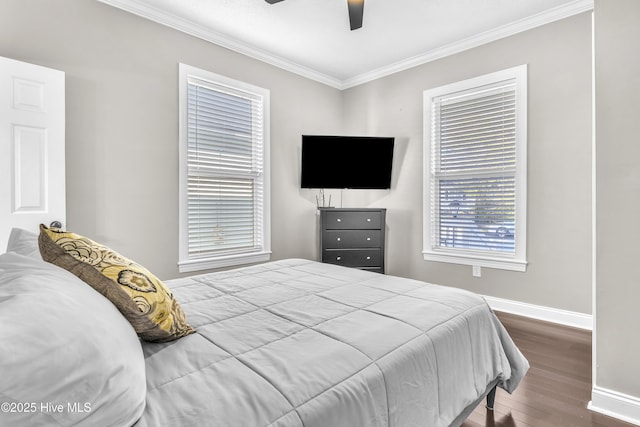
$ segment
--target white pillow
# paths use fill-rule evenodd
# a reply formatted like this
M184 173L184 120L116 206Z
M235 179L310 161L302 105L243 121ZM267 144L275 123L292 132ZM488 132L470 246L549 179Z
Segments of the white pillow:
M18 228L12 228L9 238L7 248L7 252L13 252L30 257L35 259L42 260L39 249L38 240L38 234L30 231Z
M54 265L10 252L0 256L0 402L4 405L0 414L0 425L59 426L130 426L140 417L145 407L146 385L144 358L139 340L131 325L108 300L72 274Z

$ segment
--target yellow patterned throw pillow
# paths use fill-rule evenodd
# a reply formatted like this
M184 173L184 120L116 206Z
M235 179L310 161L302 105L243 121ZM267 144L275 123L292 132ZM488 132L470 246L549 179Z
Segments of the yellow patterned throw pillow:
M77 234L40 225L39 246L43 259L73 273L107 298L114 304L133 326L140 338L146 341L157 342L171 341L190 334L196 331L187 323L184 312L166 285L144 267L122 256L109 248Z

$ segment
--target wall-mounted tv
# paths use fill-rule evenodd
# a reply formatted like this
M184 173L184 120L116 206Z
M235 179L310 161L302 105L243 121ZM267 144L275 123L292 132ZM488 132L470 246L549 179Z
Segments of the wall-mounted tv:
M302 135L301 188L334 189L390 189L394 143L394 137L329 136L323 135Z

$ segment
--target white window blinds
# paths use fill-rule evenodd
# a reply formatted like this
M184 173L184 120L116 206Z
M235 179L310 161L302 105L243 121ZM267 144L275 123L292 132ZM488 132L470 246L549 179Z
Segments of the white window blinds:
M515 90L513 81L503 85L475 90L462 96L449 96L439 97L434 100L433 131L436 136L433 146L433 158L432 202L435 206L436 246L514 252L515 194Z
M468 258L499 257L515 258L519 255L517 243L526 228L519 226L518 203L522 186L518 184L523 172L519 170L523 166L518 160L520 138L523 134L517 131L523 118L519 110L519 87L517 79L513 77L463 89L429 96L430 112L425 129L429 131L429 156L426 198L429 219L426 225L429 229L425 252L454 253Z
M242 254L261 253L265 251L265 100L262 94L199 78L191 75L186 78L186 170L187 179L186 192L186 236L185 253L182 258L189 260L227 258Z

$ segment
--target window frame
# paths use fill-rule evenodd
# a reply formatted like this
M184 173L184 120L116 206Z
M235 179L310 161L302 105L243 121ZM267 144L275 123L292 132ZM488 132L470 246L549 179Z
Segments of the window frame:
M525 64L462 81L426 90L423 93L423 248L423 260L476 266L524 272L527 267L526 249L527 211L527 65ZM515 141L516 155L515 188L515 250L512 254L461 248L445 247L436 244L437 236L436 199L431 197L431 190L434 180L432 153L436 131L432 126L435 98L475 89L481 90L485 86L514 79L516 94L516 122Z
M271 255L270 210L270 90L185 64L179 62L179 237L179 253L178 266L179 272L191 272L268 261ZM230 88L260 96L263 101L263 128L262 189L262 216L261 220L262 228L259 232L261 239L260 249L247 250L206 257L189 257L188 212L188 182L189 178L188 147L188 87L190 77L203 81L209 82L217 86L226 86Z

